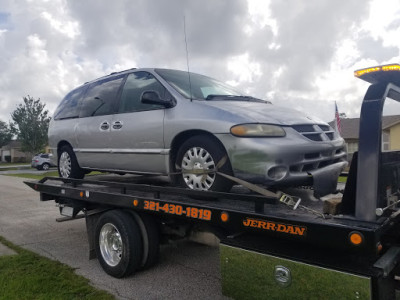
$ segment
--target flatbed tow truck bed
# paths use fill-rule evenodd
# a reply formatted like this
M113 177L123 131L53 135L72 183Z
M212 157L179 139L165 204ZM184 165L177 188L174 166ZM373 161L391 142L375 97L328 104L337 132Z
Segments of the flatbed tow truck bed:
M287 192L288 197L269 197L254 194L242 187L234 187L231 193L221 193L187 190L169 186L165 182L147 181L141 177L100 176L82 180L48 177L36 182L25 182L40 193L42 201L54 200L59 204L61 214L68 220L84 216L86 220L91 258L97 257L105 272L115 277L127 276L138 270L150 267L157 262L159 244L164 235L177 234L183 236L192 230L203 230L213 232L221 241L220 251L221 257L222 287L225 295L238 299L308 299L312 294L315 299L394 299L400 259L400 212L399 208L400 168L400 152L381 153L381 123L383 103L387 96L400 102L400 66L392 65L357 71L356 76L372 83L364 99L361 113L359 153L353 159L339 211L334 214L326 214L323 209L324 201L317 200L310 195L313 191L292 189ZM294 193L302 193L301 202Z

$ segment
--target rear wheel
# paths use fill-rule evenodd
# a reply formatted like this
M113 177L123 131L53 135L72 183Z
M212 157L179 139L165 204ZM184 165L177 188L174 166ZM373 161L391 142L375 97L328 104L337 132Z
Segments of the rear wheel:
M62 146L59 153L58 164L58 168L59 176L63 178L69 178L80 179L84 178L85 173L83 169L80 168L75 155L71 147L67 146Z
M44 163L43 165L42 163L42 169L46 171L49 170L50 166L48 163Z
M232 186L232 182L214 172L207 172L210 171L215 170L218 163L226 154L226 152L220 144L209 137L204 135L199 135L188 139L180 148L177 155L176 165L182 170L182 174L178 178L180 185L195 190L205 190L225 192L229 191ZM228 159L224 165L220 167L218 171L232 176L232 170ZM190 171L204 173L202 174L191 173Z
M130 275L139 268L142 260L143 250L141 233L137 224L129 213L118 210L113 210L105 213L100 217L96 226L95 235L95 249L97 257L104 271L108 274L114 277L119 278L125 277Z
M160 233L158 224L152 216L145 214L139 214L133 211L127 211L131 214L138 225L141 231L142 240L143 244L143 255L141 264L139 269L144 270L154 265L158 262L159 256Z

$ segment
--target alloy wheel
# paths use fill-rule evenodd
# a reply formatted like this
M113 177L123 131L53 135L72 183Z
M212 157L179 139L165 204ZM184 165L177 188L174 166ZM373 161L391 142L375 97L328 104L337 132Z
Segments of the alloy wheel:
M119 232L115 226L111 222L103 225L100 232L99 239L99 246L102 256L104 260L108 265L113 267L119 264L121 260L123 248L123 244L121 236Z

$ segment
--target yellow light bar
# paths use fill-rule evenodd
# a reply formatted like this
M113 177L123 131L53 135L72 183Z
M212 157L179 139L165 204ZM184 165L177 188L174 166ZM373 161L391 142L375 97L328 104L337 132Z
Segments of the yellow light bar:
M354 74L357 77L359 77L365 74L379 71L382 69L379 67L373 67L371 68L363 69L355 71Z
M372 67L355 71L354 74L355 77L361 77L361 76L366 74L371 73L382 71L400 71L400 65L398 64L392 64L390 65L386 65L382 66Z
M396 64L392 64L394 65L390 65L382 66L382 71L399 71L400 69L400 65Z

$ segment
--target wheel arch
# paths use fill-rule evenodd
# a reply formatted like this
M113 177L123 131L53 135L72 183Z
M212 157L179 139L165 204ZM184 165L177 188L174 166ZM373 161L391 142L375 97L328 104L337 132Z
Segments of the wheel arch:
M221 147L222 147L227 155L228 161L230 162L229 156L227 151L225 147L221 141L213 134L210 132L203 130L189 130L182 132L175 136L171 143L169 160L170 164L170 170L175 170L175 162L179 149L185 141L192 137L200 135L203 135L208 137L214 141Z
M60 141L57 145L57 154L59 158L61 148L65 146L69 146L72 150L73 149L72 145L67 141L65 140Z

